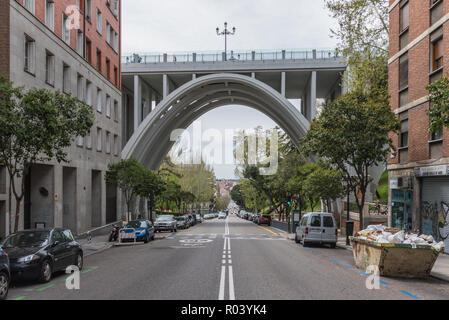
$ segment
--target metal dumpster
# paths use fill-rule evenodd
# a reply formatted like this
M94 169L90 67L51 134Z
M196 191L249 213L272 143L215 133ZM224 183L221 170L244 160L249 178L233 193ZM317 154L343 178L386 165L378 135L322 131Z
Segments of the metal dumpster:
M369 266L377 266L379 269L379 274L382 276L425 279L429 276L440 252L429 246L421 245L417 245L415 249L409 244L386 244L350 237L353 248L354 261L357 267L365 272Z

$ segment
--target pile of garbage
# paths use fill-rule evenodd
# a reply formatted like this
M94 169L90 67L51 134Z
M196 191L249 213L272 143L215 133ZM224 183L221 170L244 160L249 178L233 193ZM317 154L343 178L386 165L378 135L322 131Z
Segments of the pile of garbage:
M431 235L419 235L415 233L408 233L403 230L401 230L394 228L389 228L383 225L370 225L364 230L358 232L356 236L357 239L372 241L381 244L410 244L414 249L418 245L423 246L427 246L431 247L437 251L442 251L444 248L444 242L437 243Z

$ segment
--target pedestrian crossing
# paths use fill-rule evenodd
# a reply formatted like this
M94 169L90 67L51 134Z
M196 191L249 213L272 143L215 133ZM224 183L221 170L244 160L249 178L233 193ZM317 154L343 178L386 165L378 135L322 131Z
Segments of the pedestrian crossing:
M180 239L178 240L187 239L220 239L229 238L233 240L271 240L283 241L287 240L283 237L278 235L256 234L235 234L213 233L208 234L182 234L172 235L166 238L169 239Z

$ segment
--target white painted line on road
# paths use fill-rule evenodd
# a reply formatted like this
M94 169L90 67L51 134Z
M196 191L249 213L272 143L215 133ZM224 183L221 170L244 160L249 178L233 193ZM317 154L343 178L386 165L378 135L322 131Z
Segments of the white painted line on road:
M234 284L233 275L233 270L232 266L229 266L229 300L235 300Z
M224 300L225 288L225 279L226 267L224 266L222 266L220 282L219 295L218 300Z

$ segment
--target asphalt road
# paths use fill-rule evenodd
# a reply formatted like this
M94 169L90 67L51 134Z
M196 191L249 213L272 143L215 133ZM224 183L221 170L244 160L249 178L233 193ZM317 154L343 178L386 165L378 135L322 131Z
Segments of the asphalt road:
M281 233L271 227L261 227L231 215L227 220L207 221L192 228L169 235L165 238L146 244L129 247L118 247L87 257L81 277L80 290L68 290L65 285L66 274L56 274L49 284L13 284L9 296L9 300L74 300L78 299L97 300L131 299L136 300L266 300L343 299L379 299L383 300L400 299L449 299L449 284L435 279L421 280L409 280L385 278L380 278L380 289L370 290L366 287L367 276L355 268L351 251L319 246L305 248L283 237Z

